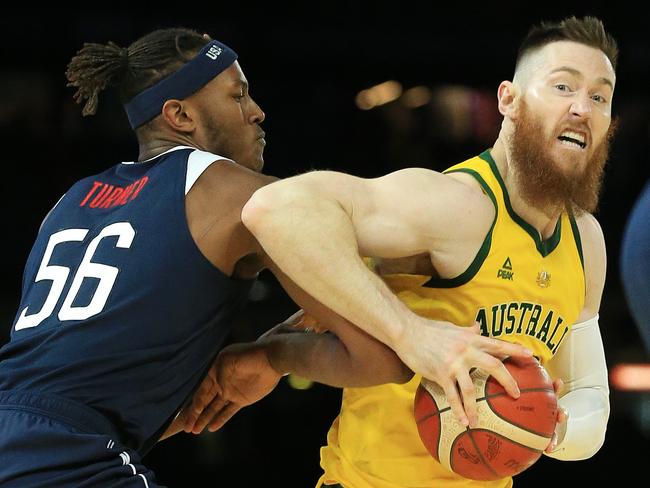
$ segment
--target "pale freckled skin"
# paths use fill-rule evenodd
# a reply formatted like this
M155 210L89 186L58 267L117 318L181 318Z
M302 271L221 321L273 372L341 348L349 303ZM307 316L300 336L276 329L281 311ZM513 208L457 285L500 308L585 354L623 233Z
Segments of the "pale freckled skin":
M587 146L583 149L572 147L557 141L552 150L558 162L566 161L565 151L580 152L582 166L577 169L582 170L595 149L603 140L611 123L611 112L613 93L616 78L610 61L604 53L598 49L570 41L562 41L549 44L524 58L515 75L513 83L533 113L545 121L544 136L554 140L565 127L583 127Z

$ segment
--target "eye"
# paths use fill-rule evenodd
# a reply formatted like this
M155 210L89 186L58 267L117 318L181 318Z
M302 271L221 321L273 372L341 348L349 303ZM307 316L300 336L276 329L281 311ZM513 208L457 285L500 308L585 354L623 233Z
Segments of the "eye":
M600 95L594 95L593 94L592 99L599 103L606 103L607 100L602 96Z
M566 92L571 91L569 86L565 84L556 84L555 87L557 89L560 91L562 91Z

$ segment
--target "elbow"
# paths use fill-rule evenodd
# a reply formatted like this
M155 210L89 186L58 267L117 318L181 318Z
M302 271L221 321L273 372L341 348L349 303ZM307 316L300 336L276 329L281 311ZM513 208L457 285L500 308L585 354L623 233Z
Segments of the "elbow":
M257 189L243 206L240 217L243 224L254 235L264 232L268 233L280 227L283 222L293 218L298 204L306 202L310 193L301 182L289 179L275 182Z
M569 414L565 437L556 450L547 455L556 459L566 461L574 461L587 459L595 455L604 444L610 409L608 395L606 389L590 388L582 388L570 392L561 398L559 403Z
M590 434L590 439L582 442L566 442L561 444L557 449L550 453L543 453L547 456L561 461L579 461L588 459L594 456L600 449L603 445L605 440L605 426L602 430L596 429Z
M588 459L594 456L601 448L604 444L605 438L605 432L603 432L601 437L599 441L584 452L584 457L579 458L581 459L579 460Z
M605 440L605 432L603 431L601 436L593 438L591 443L582 446L576 447L569 451L565 450L564 454L560 454L557 456L551 456L559 460L568 461L579 461L588 459L594 456L600 449L603 445Z
M258 226L264 221L266 216L272 207L273 200L269 193L268 186L257 189L243 207L241 213L241 221L247 229L253 233Z
M605 439L606 421L602 427L603 428L596 428L591 440L583 445L575 447L573 453L569 452L567 457L563 460L576 461L585 460L594 456L601 448L604 444Z
M593 438L591 442L586 444L582 456L577 459L581 460L593 457L601 448L604 444L605 440L610 411L610 407L608 399L607 397L603 402L600 410L595 413L597 420L595 421Z

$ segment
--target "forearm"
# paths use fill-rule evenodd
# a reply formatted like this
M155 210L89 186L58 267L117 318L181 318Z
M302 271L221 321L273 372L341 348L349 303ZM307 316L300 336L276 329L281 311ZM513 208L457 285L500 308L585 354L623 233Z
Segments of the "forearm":
M244 208L242 215L243 222L255 236L271 258L297 285L326 306L386 344L393 346L398 343L406 325L404 321L415 316L388 288L381 279L368 270L361 258L351 217L353 210L347 202L340 201L336 195L329 195L319 187L314 188L293 186L291 180L286 180L258 190ZM310 175L301 175L304 180Z
M258 341L265 344L270 365L280 374L291 373L321 383L336 387L364 387L387 383L402 383L409 380L412 373L395 357L387 359L384 355L362 358L354 356L334 334L329 333L319 334L308 332L306 333L278 333L266 335Z
M565 385L564 391L559 400L559 405L567 411L568 419L565 425L566 430L556 449L547 455L560 460L580 460L593 456L603 444L609 415L609 393L605 355L598 324L598 315L586 321L573 326L569 335L554 358L549 363L547 368L552 377L562 379Z

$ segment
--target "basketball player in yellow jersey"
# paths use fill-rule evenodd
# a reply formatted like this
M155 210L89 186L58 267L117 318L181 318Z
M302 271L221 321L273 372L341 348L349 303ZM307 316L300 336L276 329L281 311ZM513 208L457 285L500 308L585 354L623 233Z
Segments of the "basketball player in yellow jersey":
M476 326L482 335L527 345L555 377L565 381L559 402L567 415L558 416L557 444L548 446L545 453L560 460L584 459L594 454L603 443L609 411L607 376L598 316L606 269L605 245L600 226L591 213L595 208L612 129L611 114L617 47L597 18L568 19L556 24L543 24L531 30L520 48L513 81L503 81L498 90L499 109L504 118L499 136L492 148L442 173L414 168L367 180L335 172L313 172L272 184L257 191L245 207L241 217L277 265L303 289L354 324L370 320L401 299L410 309L440 325ZM322 477L318 485L352 488L416 488L450 486L510 486L511 478L483 484L463 479L445 469L428 454L419 438L412 411L414 395L420 376L405 384L344 390L342 408L328 435L328 445L321 450ZM444 388L456 417L472 425L476 422L475 392L460 350L450 350L443 362L452 379L430 377ZM316 361L296 354L295 347L280 334L267 337L269 363L281 374L289 371L309 378L314 372ZM382 281L366 267L360 255L391 259L424 255L407 274L391 274ZM407 312L395 321L395 331L384 339L391 347L410 334ZM222 375L220 388L226 400L230 388L228 375ZM364 296L363 307L348 305L351 296ZM335 383L345 384L344 371ZM327 364L319 355L318 368Z

